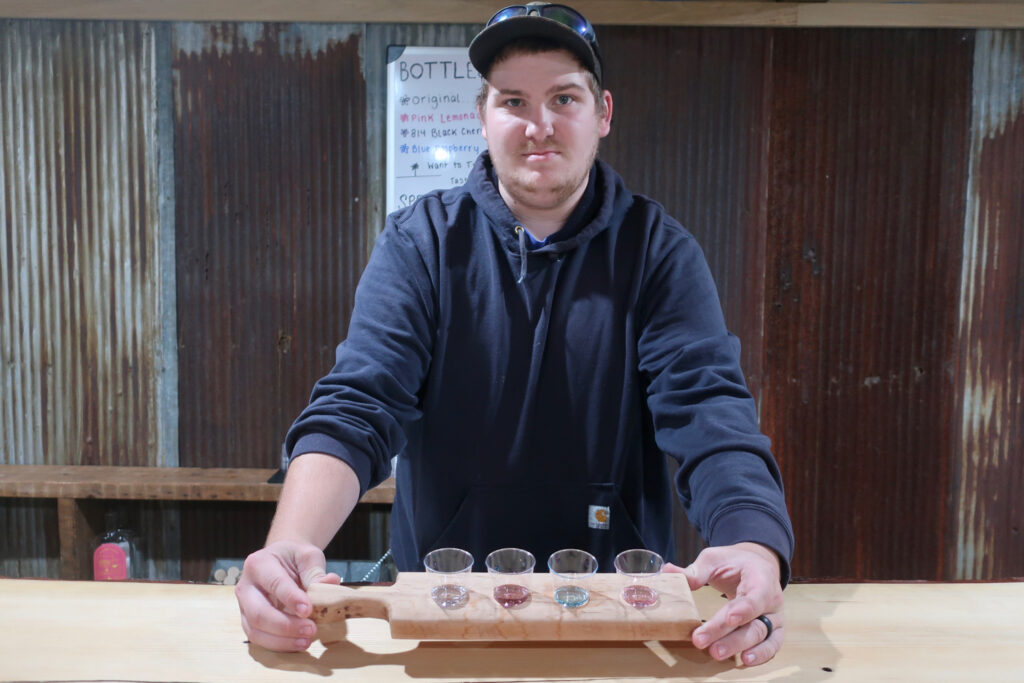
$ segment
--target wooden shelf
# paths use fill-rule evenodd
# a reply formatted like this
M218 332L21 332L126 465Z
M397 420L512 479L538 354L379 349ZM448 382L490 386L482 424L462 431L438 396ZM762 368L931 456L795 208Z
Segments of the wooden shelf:
M0 465L0 497L17 498L48 498L57 500L61 579L83 579L91 577L91 542L102 529L103 511L99 501L112 500L183 501L227 501L276 502L282 485L267 483L276 470L250 468L177 468L155 467L10 465ZM390 478L378 486L366 492L359 503L392 504L394 497L394 480Z
M156 500L177 501L200 500L255 501L276 502L282 485L267 483L276 470L251 468L189 468L88 466L0 465L0 497L100 499L111 500ZM379 486L366 492L360 503L392 503L394 496L394 480L389 478Z
M709 1L621 0L575 0L572 4L597 25L760 26L825 27L829 26L1008 28L1024 26L1024 4L1015 0L997 2L955 1L883 2L859 0L833 0L826 2L764 2L740 0ZM184 21L231 21L483 24L503 3L482 3L477 0L395 0L387 3L376 0L294 0L284 3L273 0L54 0L0 0L0 17L15 18L157 20Z

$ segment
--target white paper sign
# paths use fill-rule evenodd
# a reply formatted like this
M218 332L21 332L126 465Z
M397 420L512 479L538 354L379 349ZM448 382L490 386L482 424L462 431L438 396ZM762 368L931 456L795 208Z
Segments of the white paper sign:
M469 61L467 48L405 46L389 48L387 120L387 213L407 206L420 196L432 190L462 185L479 154L487 147L481 135L475 100L480 87L480 77Z

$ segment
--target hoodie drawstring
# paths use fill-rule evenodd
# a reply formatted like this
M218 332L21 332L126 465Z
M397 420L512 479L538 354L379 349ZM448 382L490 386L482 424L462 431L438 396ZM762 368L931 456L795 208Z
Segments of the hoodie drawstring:
M525 229L520 225L515 225L515 232L518 234L519 252L521 263L519 276L516 282L518 284L522 283L525 278L527 271L527 259L526 238Z

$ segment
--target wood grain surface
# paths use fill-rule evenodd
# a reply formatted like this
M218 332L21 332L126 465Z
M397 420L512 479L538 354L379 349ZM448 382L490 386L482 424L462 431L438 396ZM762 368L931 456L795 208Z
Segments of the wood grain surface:
M315 619L322 624L364 615L389 620L392 638L427 640L577 641L584 640L689 640L692 632L701 622L684 574L662 574L644 582L659 592L658 603L642 610L632 607L620 600L619 593L628 580L615 574L596 574L589 582L590 600L585 606L573 609L564 608L554 600L551 574L543 573L521 577L532 593L525 604L509 609L500 606L491 596L495 581L488 573L471 573L458 578L468 589L468 603L457 609L444 610L431 601L430 590L436 580L431 574L400 573L394 585L353 588L322 584L311 587L310 594L314 602Z
M276 470L252 468L191 468L161 467L14 465L0 465L0 496L31 498L70 498L152 500L216 500L273 502L279 498L281 485L267 483ZM360 501L366 503L392 503L394 496L394 479L389 479L367 492Z
M770 681L836 683L875 681L1024 681L1024 583L973 583L795 584L786 589L785 646L770 663L754 668L737 668L731 658L719 663L685 641L523 642L398 640L391 637L386 621L366 618L339 622L345 635L327 645L317 642L303 653L273 653L246 642L231 586L88 582L0 579L0 681L186 681L194 683L275 683L339 681L379 682L526 681ZM707 619L725 603L719 592L704 587L693 594L701 617Z
M650 0L576 0L571 4L596 24L722 26L883 26L952 27L1018 27L1024 25L1024 12L1015 0L927 0L910 3L891 2L887 0L846 0L827 2L774 2L735 0L701 0L681 2ZM378 0L295 0L285 3L272 0L65 0L0 0L0 16L34 18L120 19L138 20L376 22L415 23L484 23L502 4L469 0L392 0L383 3Z

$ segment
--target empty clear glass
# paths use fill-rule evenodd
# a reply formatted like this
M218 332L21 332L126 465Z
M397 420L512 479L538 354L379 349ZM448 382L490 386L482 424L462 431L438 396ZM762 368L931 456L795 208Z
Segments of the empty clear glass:
M468 599L468 591L461 576L471 572L474 562L472 555L468 552L457 548L441 548L429 552L424 559L424 566L427 573L433 575L434 579L431 584L431 597L436 604L445 609L455 609L464 605Z

